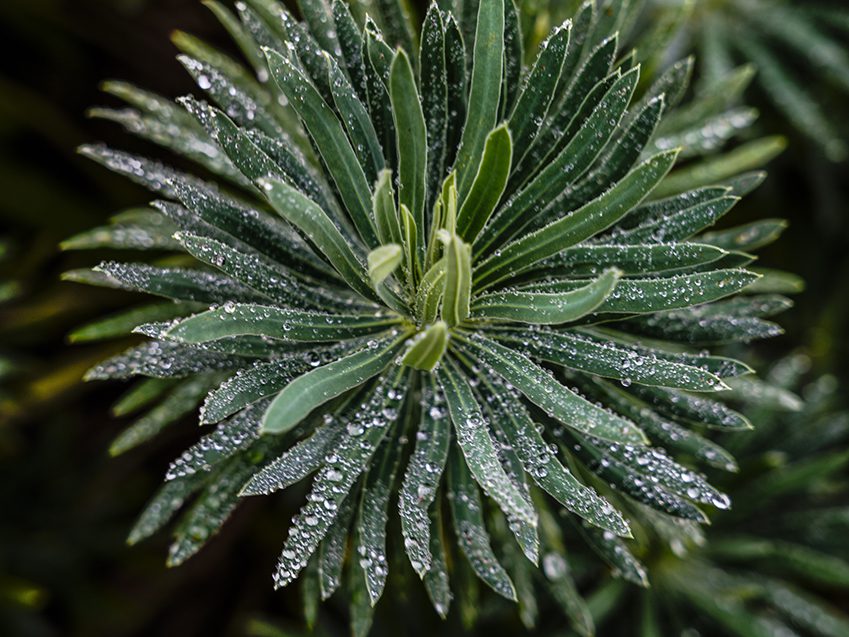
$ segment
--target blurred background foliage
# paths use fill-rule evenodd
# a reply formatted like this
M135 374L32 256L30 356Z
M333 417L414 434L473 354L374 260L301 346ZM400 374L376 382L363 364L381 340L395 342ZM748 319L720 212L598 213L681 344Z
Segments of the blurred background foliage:
M209 12L196 0L3 0L0 4L0 36L7 52L0 62L0 494L0 634L17 636L244 635L272 636L301 634L302 622L297 588L273 594L268 566L276 556L286 525L303 493L247 505L204 552L179 569L164 570L165 537L128 549L124 537L147 497L160 482L168 462L192 437L177 430L151 447L112 460L107 455L108 444L120 427L107 408L121 394L120 386L80 384L84 370L127 343L67 346L67 334L76 326L126 304L131 295L61 282L61 272L97 262L103 255L63 254L56 247L61 240L104 221L112 213L149 200L143 190L79 157L74 149L83 142L102 141L150 156L160 152L109 124L84 117L89 106L116 103L97 89L102 79L123 79L165 95L176 96L192 91L192 83L175 59L169 37L174 28L188 31L226 49L232 44ZM837 387L828 400L833 410L846 409L849 374L849 163L825 152L823 142L800 134L763 85L756 80L746 98L761 110L760 132L787 136L790 148L770 164L770 179L736 209L734 224L767 217L785 217L791 224L783 238L762 253L761 264L798 273L807 281L794 309L781 318L787 335L757 346L757 357L770 361L801 346L807 348L810 378L828 374ZM400 603L380 606L374 634L463 634L458 611L443 625L419 597L422 587L406 586L402 572L389 582ZM819 69L804 65L791 47L770 47L771 58L793 70L828 122L835 123L836 143L845 135L849 96ZM696 0L696 7L669 37L678 56L701 47L693 34L737 0ZM517 614L481 591L479 634L513 634L522 630ZM571 10L574 0L525 0L526 32L543 33ZM331 605L323 609L317 634L346 634L344 611ZM680 1L652 0L659 12L681 10ZM597 594L591 608L601 612L610 601ZM573 565L582 581L592 578L578 560ZM553 625L542 624L538 632L546 635L560 623L556 614ZM751 61L734 53L735 64ZM821 5L841 7L839 0ZM757 27L757 13L748 15Z

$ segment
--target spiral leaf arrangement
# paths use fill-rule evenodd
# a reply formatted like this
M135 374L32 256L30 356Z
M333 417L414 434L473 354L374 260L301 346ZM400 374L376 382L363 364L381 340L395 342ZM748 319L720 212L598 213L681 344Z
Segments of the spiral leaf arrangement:
M90 370L91 379L146 377L115 406L119 415L149 409L113 442L112 452L122 454L200 407L200 422L214 428L178 458L129 537L132 543L153 534L190 502L177 525L168 563L181 564L214 535L243 497L273 493L313 475L306 502L289 529L273 581L284 587L306 570L309 588L328 598L348 576L355 633L365 634L388 577L387 523L396 500L404 552L443 617L452 601L449 573L474 575L508 600L526 600L540 555L562 560L559 518L568 522L623 577L643 585L646 574L627 549L629 509L645 506L685 520L705 521L698 504L726 508L729 500L686 463L734 469L732 456L705 436L704 428L746 429L749 421L719 400L730 379L752 372L744 363L708 353L706 346L773 336L781 330L766 318L786 308L782 279L745 269L755 260L749 252L775 238L784 225L774 220L708 233L709 228L762 180L763 153L744 150L722 161L703 156L746 128L729 115L734 91L709 89L683 106L693 61L684 59L641 89L635 54L619 55L617 32L627 17L628 2L585 3L574 17L552 31L526 65L519 15L512 1L433 3L419 28L400 2L300 1L301 22L274 0L248 0L233 11L208 2L255 71L196 39L178 32L179 58L206 96L168 100L120 82L104 86L129 107L93 111L198 164L205 178L102 146L85 146L82 153L152 190L160 198L149 207L125 211L107 226L67 240L66 249L113 248L164 252L141 264L111 261L67 278L166 298L81 328L72 337L81 341L138 333L149 339ZM548 568L541 576L576 626L592 630L567 568Z

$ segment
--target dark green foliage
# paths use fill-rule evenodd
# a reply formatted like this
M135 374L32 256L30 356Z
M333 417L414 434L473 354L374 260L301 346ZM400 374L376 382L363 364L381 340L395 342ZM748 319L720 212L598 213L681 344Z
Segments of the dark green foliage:
M735 231L705 232L763 177L755 171L781 147L780 140L758 140L707 158L751 123L739 115L734 93L714 87L685 102L691 61L685 60L641 82L641 68L619 48L618 30L631 24L636 3L587 4L538 48L522 40L512 0L431 6L421 39L403 2L378 2L368 18L360 6L303 0L303 24L274 0L251 0L234 15L214 6L258 74L196 39L180 33L181 60L205 95L170 102L125 85L111 91L127 101L133 118L132 131L198 163L220 184L103 146L86 146L83 154L149 188L162 200L109 226L71 239L66 248L156 249L150 263L107 262L67 278L173 300L83 329L77 338L111 338L134 330L150 340L96 366L90 378L146 377L174 382L142 385L120 404L153 407L112 446L123 453L200 407L202 423L217 426L171 465L164 489L152 500L130 539L145 538L180 513L168 564L186 561L220 528L243 496L271 493L313 476L306 504L292 522L273 580L284 587L305 570L327 597L345 580L355 634L367 633L398 540L386 531L399 501L403 547L440 615L447 614L452 580L464 619L471 618L474 575L505 598L519 600L524 622L532 623L530 582L541 577L576 630L593 630L561 549L561 521L624 578L643 585L646 571L628 549L632 518L645 510L689 524L706 520L705 508L728 508L728 499L699 472L704 466L734 467L730 455L710 440L703 428L744 429L749 421L722 401L731 383L752 371L742 363L702 352L704 343L746 342L778 332L765 318L787 307L784 298L752 293L769 289L747 253L776 238L780 226Z

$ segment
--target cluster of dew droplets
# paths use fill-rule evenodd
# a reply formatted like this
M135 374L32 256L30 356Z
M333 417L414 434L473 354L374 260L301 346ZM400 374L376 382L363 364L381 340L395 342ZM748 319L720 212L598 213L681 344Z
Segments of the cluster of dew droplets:
M568 509L583 518L594 520L598 525L618 530L623 533L627 532L627 525L617 510L592 487L564 481L568 471L557 461L558 447L556 443L547 443L543 435L545 431L544 426L532 420L518 395L510 384L498 378L493 370L484 370L494 390L489 398L497 412L507 415L516 429L511 450L515 451L525 471L538 484L547 491L555 490L560 495L560 499L568 499ZM555 428L555 435L563 436L565 432L562 428Z
M209 471L213 465L242 451L259 438L261 414L267 406L267 401L254 404L241 411L231 418L219 424L213 432L203 437L172 462L166 474L166 480L171 480L196 473Z
M455 519L455 528L458 540L475 573L484 579L500 594L509 599L515 599L515 592L509 577L494 555L490 546L490 539L483 524L479 523L483 514L480 499L473 484L464 481L460 488L454 491L449 491L447 497L453 501L452 505L465 513Z
M168 561L169 565L175 566L180 564L200 550L207 540L218 531L239 503L239 490L254 469L251 462L246 459L229 464L226 469L218 473L215 480L209 482L202 497L192 509L187 519L188 523L178 529L174 542L169 548Z
M244 359L199 347L189 346L178 343L159 341L149 341L132 348L126 352L109 359L91 369L86 375L86 379L92 380L113 379L125 379L135 376L143 376L157 378L186 377L211 371L238 369L247 363Z
M262 111L257 102L240 89L228 78L215 67L185 55L181 55L177 57L195 80L201 89L210 93L216 102L226 104L226 114L233 119L245 125L251 125L257 118L258 113Z
M249 367L238 371L207 396L201 408L201 423L215 423L254 400L271 395L279 391L295 378L315 368L337 360L341 357L355 353L367 346L367 340L362 338L301 350L289 351L281 354L271 361L258 361Z
M284 489L308 476L319 468L332 445L337 441L340 435L340 420L332 414L324 414L323 421L308 438L304 439L253 475L242 490L242 495L266 495Z
M589 433L606 430L612 427L624 434L628 431L635 429L635 425L601 403L590 403L577 392L562 385L551 370L539 366L528 361L520 371L523 375L534 379L534 383L542 393L538 402L549 402L557 410L558 418L567 425L577 427ZM493 375L497 374L496 369L501 367L498 362L484 347L475 351L480 355L480 359L491 371ZM471 336L471 341L478 341L485 345L484 337L476 333ZM573 400L576 395L582 400ZM548 410L546 406L540 405L543 409Z
M427 511L435 498L440 479L445 466L450 438L450 426L449 417L442 394L428 386L422 392L421 408L424 412L421 425L415 436L415 449L408 464L400 492L398 502L405 547L414 570L422 577L430 569L432 557L429 546L430 536L430 518Z
M729 509L730 503L728 496L719 492L707 482L704 476L681 465L673 460L662 449L607 443L600 440L592 440L592 444L606 453L599 462L612 461L622 464L631 470L633 487L640 489L652 485L658 486L700 503L709 504L721 509Z
M107 275L117 286L128 290L167 294L171 286L176 286L178 282L184 285L185 289L181 290L181 300L187 300L212 303L222 299L235 299L249 301L261 301L264 297L239 282L215 272L195 269L179 268L163 268L142 264L132 264L117 262L103 262L94 271Z
M316 477L305 505L294 519L274 577L275 587L284 586L295 579L317 547L335 518L338 507L347 495L357 478L367 469L369 461L390 425L398 417L398 410L405 394L384 378L377 386L366 402L351 411L345 428L347 432L333 449L325 456L323 465Z

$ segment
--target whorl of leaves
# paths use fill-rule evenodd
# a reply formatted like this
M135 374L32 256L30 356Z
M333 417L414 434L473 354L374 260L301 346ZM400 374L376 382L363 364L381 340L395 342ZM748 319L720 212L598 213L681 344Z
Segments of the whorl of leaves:
M82 153L154 191L158 201L68 242L67 247L154 250L148 262L106 262L67 278L165 298L81 328L75 340L116 337L134 331L149 339L90 370L90 379L145 377L114 408L120 416L146 410L114 443L113 453L130 450L197 409L209 432L176 460L130 536L133 542L153 534L182 509L168 563L181 564L213 536L244 496L275 492L312 476L307 502L290 527L273 580L282 587L304 573L325 598L348 576L355 632L364 633L388 577L387 520L398 507L404 549L440 615L449 612L452 581L469 582L469 570L503 597L522 600L540 554L563 561L554 508L573 521L587 541L621 576L643 585L646 574L627 549L630 511L643 505L684 520L704 521L701 505L727 508L729 500L690 465L734 469L732 456L707 438L705 429L745 430L749 421L720 401L731 380L751 372L744 363L710 354L705 347L772 336L780 330L767 319L786 308L786 278L755 273L751 251L774 239L784 226L774 220L710 233L709 228L764 178L754 172L777 148L772 140L749 143L724 155L702 156L732 139L744 124L729 105L734 96L711 87L683 106L692 64L686 59L642 84L635 56L619 51L617 32L629 19L628 2L585 3L575 17L555 29L524 65L523 31L511 0L432 4L419 27L400 2L357 3L301 0L302 22L274 0L250 0L231 10L209 2L255 71L189 35L176 34L181 60L204 94L171 101L119 82L104 87L129 106L94 112L199 164L199 178L148 159L94 145ZM592 630L567 568L547 569L547 583L575 625Z

